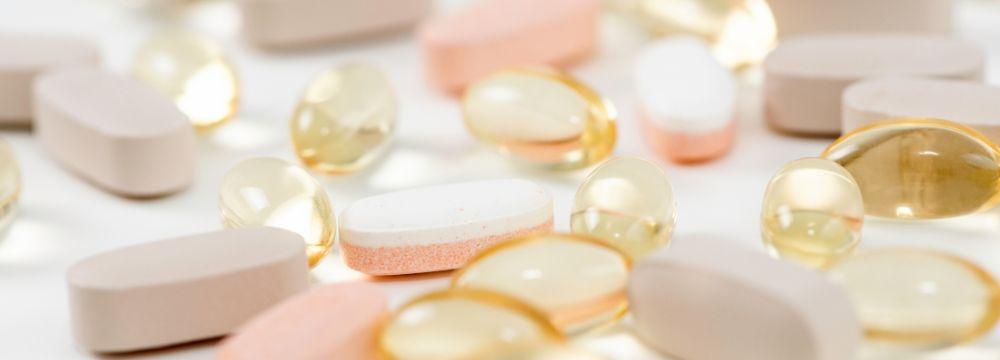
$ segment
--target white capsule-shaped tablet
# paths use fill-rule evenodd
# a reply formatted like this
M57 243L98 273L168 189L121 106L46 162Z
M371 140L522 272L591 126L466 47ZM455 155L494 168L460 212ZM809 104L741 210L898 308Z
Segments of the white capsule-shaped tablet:
M639 334L654 348L684 359L715 360L836 360L853 359L859 345L862 333L859 322L847 294L820 273L792 263L772 259L761 253L742 248L737 243L707 236L690 236L674 239L670 248L661 250L643 259L634 269L629 286L630 305Z
M954 13L954 0L879 0L875 2L870 0L768 0L776 21L780 36L787 37L805 34L825 33L868 32L921 33L947 35L952 34Z
M124 196L143 197L163 195L181 190L192 182L194 173L194 134L188 120L168 98L156 91L129 78L96 69L75 68L55 71L39 77L34 86L35 133L40 143L55 160L90 182L110 192Z
M98 352L122 352L153 348L220 336L228 333L263 310L308 287L308 268L303 241L300 236L288 231L274 228L246 228L205 233L140 244L109 251L79 261L68 269L69 301L73 332L78 343L88 350Z
M72 37L13 34L0 34L0 125L25 125L31 123L32 113L32 82L42 72L65 66L95 66L100 62L97 47L85 40Z
M553 224L553 208L551 195L539 185L529 181L517 179L502 179L449 184L410 189L365 198L355 202L341 213L340 244L345 262L350 268L372 275L393 275L457 269L478 252L495 244L512 239L551 231Z

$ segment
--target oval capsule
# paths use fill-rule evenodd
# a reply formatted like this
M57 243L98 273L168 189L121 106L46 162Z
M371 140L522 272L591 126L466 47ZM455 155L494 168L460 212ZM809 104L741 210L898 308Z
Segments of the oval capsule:
M475 83L468 88L462 99L465 123L475 137L497 148L501 153L508 154L517 159L555 169L574 169L592 165L607 157L614 147L616 136L615 120L617 115L612 105L591 89L567 74L548 69L524 68L496 72Z
M482 354L478 354L474 358L480 360L607 360L607 358L579 347L570 346L565 344L548 343L544 344L539 344L488 351Z
M812 267L825 268L852 254L859 243L864 212L864 204L859 186L849 172L833 161L814 158L795 160L781 168L768 184L764 197L761 218L762 237L765 245L773 256L793 260Z
M614 245L635 260L669 243L675 224L675 202L671 185L663 171L654 164L636 157L626 157L609 160L595 169L581 185L576 194L571 220L572 232L596 237Z
M0 227L4 227L12 220L17 208L17 203L21 190L21 175L20 168L13 150L6 141L0 140Z
M997 146L977 131L963 125L943 120L915 118L884 121L860 128L838 139L825 150L822 156L838 163L848 170L858 183L864 199L867 214L881 217L905 219L930 219L957 216L990 208L1000 202L1000 171Z

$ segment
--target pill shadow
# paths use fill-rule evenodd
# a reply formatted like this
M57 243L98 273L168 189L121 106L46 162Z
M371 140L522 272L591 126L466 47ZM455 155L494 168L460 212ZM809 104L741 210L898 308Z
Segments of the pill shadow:
M214 338L194 341L152 349L127 352L113 353L92 353L97 359L146 359L161 358L168 355L185 352L200 351L204 351L218 344L223 337L219 336Z

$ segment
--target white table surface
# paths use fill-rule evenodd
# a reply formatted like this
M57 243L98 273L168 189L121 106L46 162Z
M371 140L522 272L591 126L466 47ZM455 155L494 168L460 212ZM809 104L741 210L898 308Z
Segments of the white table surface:
M196 4L173 16L157 16L122 5L130 0L0 0L0 32L73 33L99 42L108 67L123 73L137 44L151 32L174 25L198 29L221 40L234 59L243 82L243 96L237 120L198 141L198 169L194 186L180 194L153 200L129 200L104 193L57 166L36 144L29 129L0 129L0 135L12 143L22 167L24 183L20 212L0 240L0 359L54 359L95 357L74 345L70 335L64 272L71 263L88 255L129 244L218 229L217 190L224 171L243 158L265 155L294 160L286 122L301 91L313 75L328 67L349 61L369 61L384 68L402 97L398 137L385 159L359 174L321 179L338 211L357 198L397 189L452 181L521 176L541 183L555 196L556 229L568 230L569 209L575 189L587 171L552 173L516 168L500 157L480 147L463 127L455 100L428 88L422 77L419 57L411 34L404 33L298 52L264 53L249 46L238 36L239 17L230 3L218 1ZM739 131L733 152L721 160L698 166L676 166L655 157L640 138L631 79L631 62L645 35L611 16L605 18L602 49L596 57L572 71L611 99L620 109L618 155L640 155L663 165L674 186L678 204L677 236L695 233L718 234L741 246L763 251L759 238L758 215L765 184L776 170L790 160L817 155L831 140L784 137L765 128L760 117L758 74L746 75L738 121ZM946 221L904 223L870 220L864 226L862 248L891 244L925 245L962 254L1000 275L1000 210ZM989 48L993 69L1000 69L1000 2L965 0L960 4L958 35ZM619 330L578 341L614 359L661 359ZM445 285L447 273L378 280L396 305L414 295ZM994 332L984 341L948 351L894 356L907 359L1000 359L1000 332ZM116 357L211 358L214 340L181 347ZM346 268L334 253L312 272L317 283L366 278ZM1000 85L1000 70L992 70L989 79Z

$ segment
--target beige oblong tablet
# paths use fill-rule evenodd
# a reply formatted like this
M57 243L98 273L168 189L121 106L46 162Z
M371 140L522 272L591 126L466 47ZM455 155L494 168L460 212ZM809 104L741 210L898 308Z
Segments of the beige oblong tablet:
M99 62L99 54L96 46L85 40L73 37L12 34L0 34L0 125L23 125L31 123L32 113L32 83L36 76L45 71L64 66L96 66Z
M308 269L303 240L293 232L272 228L247 228L212 232L158 241L116 249L84 259L71 266L67 274L70 310L73 332L78 343L88 350L99 352L122 352L154 348L225 335L261 311L308 287Z
M953 30L954 0L772 0L768 0L775 19L779 35L785 38L802 34L860 32L890 32L919 33L949 35Z
M810 135L835 135L841 132L841 97L844 89L852 83L864 78L880 76L923 76L982 82L985 57L983 49L974 45L947 37L895 34L843 34L802 36L785 41L768 56L764 63L764 96L765 118L773 128L786 132Z
M107 191L126 196L145 197L163 195L181 190L192 182L194 173L194 133L188 120L169 99L158 92L129 78L96 69L73 68L44 74L37 79L34 86L35 133L40 143L54 159L72 171Z
M847 294L819 272L739 247L737 243L706 236L689 236L675 239L669 249L663 249L643 259L634 269L629 286L630 305L639 334L655 349L684 359L715 360L838 360L853 359L861 340L862 329Z

